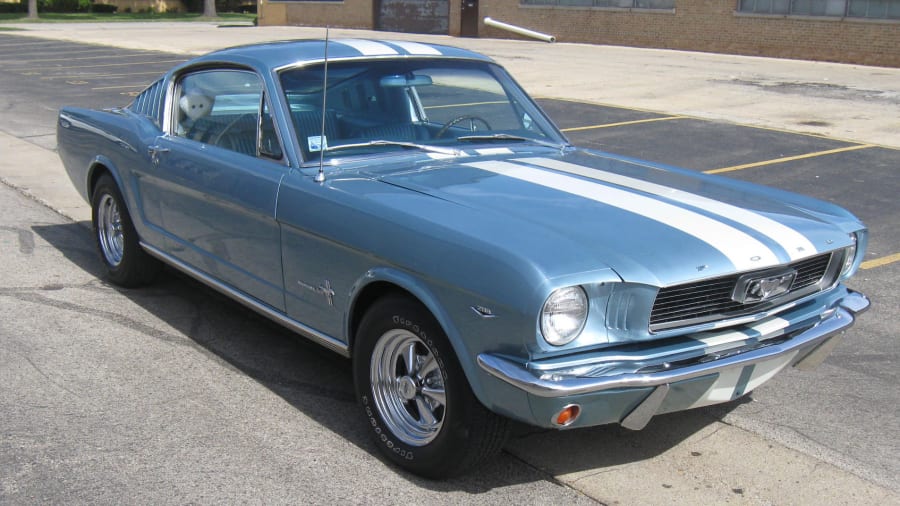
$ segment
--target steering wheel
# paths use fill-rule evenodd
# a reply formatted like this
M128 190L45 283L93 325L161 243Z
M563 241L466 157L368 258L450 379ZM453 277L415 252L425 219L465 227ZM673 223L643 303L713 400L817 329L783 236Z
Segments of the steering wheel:
M472 115L463 115L453 119L447 123L436 133L435 138L440 138L452 127L463 121L468 120L470 121L469 130L473 132L476 131L475 122L481 122L486 128L487 131L492 129L488 122L480 116Z
M243 113L236 118L229 122L208 144L216 145L222 147L219 143L239 122L246 118L255 118L257 114L251 113Z

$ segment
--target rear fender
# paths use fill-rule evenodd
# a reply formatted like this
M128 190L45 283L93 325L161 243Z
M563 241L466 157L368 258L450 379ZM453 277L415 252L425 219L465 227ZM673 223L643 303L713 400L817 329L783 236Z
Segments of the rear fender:
M87 201L91 204L93 197L93 192L97 181L104 173L108 173L115 181L120 191L124 194L129 191L125 184L120 170L112 160L102 155L98 155L90 162L87 174L86 186L87 192ZM130 203L131 199L126 196L126 201Z

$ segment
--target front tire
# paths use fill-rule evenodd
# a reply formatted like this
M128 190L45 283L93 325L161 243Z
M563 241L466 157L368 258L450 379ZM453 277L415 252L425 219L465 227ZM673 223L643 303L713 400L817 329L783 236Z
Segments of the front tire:
M92 225L94 238L108 277L113 283L125 287L135 287L150 283L160 269L159 261L147 254L139 245L139 238L115 180L108 174L103 174L96 183L92 195Z
M356 392L369 428L378 448L389 460L414 473L429 478L447 478L467 471L500 451L508 435L508 420L489 411L474 396L455 355L442 329L429 312L419 303L408 298L394 296L377 301L367 312L361 322L353 354L353 367Z

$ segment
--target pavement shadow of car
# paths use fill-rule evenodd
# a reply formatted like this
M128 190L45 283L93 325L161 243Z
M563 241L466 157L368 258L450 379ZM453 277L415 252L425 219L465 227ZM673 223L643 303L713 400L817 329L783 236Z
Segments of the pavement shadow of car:
M716 428L710 426L721 419L738 406L752 400L749 395L734 401L720 405L655 416L643 430L633 431L617 425L610 425L563 431L538 430L528 433L521 433L507 443L505 450L523 460L532 463L550 474L559 475L594 470L602 470L652 459L675 448L697 435Z
M167 267L153 285L137 289L125 289L103 282L102 288L116 291L178 332L162 332L140 323L131 326L159 339L177 340L238 370L282 398L303 413L356 446L381 459L362 424L353 392L352 373L349 360L307 341L200 283ZM548 475L607 467L651 458L666 451L710 424L724 414L721 406L715 411L697 410L656 417L644 431L633 432L617 426L609 426L558 432L515 425L512 436L502 455L474 473L442 482L426 480L389 466L412 483L434 491L460 490L476 493L516 484L547 480ZM32 226L32 231L57 249L77 267L102 280L103 270L86 223ZM106 314L105 318L127 324L128 314Z

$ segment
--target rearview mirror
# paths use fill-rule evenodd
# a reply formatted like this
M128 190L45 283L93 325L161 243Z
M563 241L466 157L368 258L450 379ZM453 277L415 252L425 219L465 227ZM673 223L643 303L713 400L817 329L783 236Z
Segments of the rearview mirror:
M379 84L383 87L399 87L422 86L433 85L432 77L425 75L416 75L411 73L406 75L391 75L382 77Z

